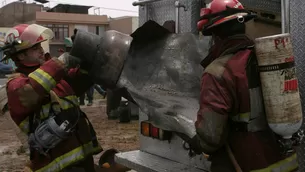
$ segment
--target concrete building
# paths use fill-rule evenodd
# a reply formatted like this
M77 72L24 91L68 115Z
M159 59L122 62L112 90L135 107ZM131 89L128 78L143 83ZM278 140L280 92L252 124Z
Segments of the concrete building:
M21 2L17 1L12 3L7 4L1 8L0 9L0 16L2 20L0 20L0 27L11 27L17 24L22 23L29 23L34 20L36 13L36 11L43 11L43 5L33 4L28 4L24 2Z
M126 17L115 19L109 20L107 15L89 15L88 11L92 6L71 5L67 4L59 4L54 7L50 9L45 7L42 4L30 3L16 1L11 3L4 6L0 9L0 14L1 18L6 20L0 21L0 27L11 27L18 24L22 23L26 23L30 24L34 23L42 25L47 27L51 29L55 33L55 37L50 42L50 51L52 55L56 56L59 54L57 49L66 49L65 40L72 35L75 28L85 30L96 34L101 35L107 30L112 29L117 30L121 32L129 34L136 29L138 25L137 18L131 17Z
M130 34L134 32L138 27L139 26L138 17L134 16L123 16L125 17L111 18L109 20L109 29L113 29L126 34Z

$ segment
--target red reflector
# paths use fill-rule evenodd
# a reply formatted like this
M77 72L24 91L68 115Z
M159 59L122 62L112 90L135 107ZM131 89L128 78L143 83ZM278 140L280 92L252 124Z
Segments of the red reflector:
M151 125L150 126L150 132L152 133L150 133L153 138L159 138L159 129Z
M142 121L141 124L141 134L145 136L155 138L153 139L166 140L170 140L172 136L172 132L160 129L154 126L148 122L146 121Z
M141 134L143 134L145 136L149 137L150 135L150 124L145 122L141 122Z

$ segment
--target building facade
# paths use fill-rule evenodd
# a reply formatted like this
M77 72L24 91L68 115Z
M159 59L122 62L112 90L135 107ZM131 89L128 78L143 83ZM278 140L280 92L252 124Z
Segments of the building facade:
M40 4L21 2L17 1L11 3L4 6L0 9L0 16L6 20L0 21L0 27L12 27L18 24L25 23L31 24L34 23L42 25L51 29L54 33L54 38L50 42L50 52L54 57L59 55L58 49L68 50L71 45L65 44L65 40L72 36L75 28L84 30L98 35L102 35L107 30L117 30L124 33L129 34L133 32L138 26L137 21L137 17L126 17L114 19L109 19L107 15L89 15L88 11L92 6L71 5L67 4L59 4L52 8L46 8Z
M118 31L126 34L130 34L132 33L138 28L139 24L138 17L134 16L125 16L123 17L113 18L109 19L109 29L117 30Z

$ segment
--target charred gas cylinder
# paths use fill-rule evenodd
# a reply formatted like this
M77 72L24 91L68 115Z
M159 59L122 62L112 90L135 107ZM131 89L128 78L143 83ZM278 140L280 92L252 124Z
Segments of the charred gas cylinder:
M296 75L295 60L294 61L293 51L290 34L282 34L258 38L255 41L256 52L259 69L262 90L266 115L269 126L273 131L275 133L282 137L279 141L284 149L286 153L292 151L292 147L298 144L303 139L303 134L300 130L302 123L302 113L298 82Z
M127 58L132 38L131 36L112 30L107 31L101 36L88 32L80 30L78 30L71 50L69 55L76 57L81 60L84 65L88 71L88 74L91 78L93 82L97 84L102 85L107 88L113 88L115 87L120 76L125 62Z

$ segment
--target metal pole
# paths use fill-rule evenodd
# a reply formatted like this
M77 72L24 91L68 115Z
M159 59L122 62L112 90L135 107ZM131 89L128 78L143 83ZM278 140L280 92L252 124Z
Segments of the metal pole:
M285 12L285 0L281 0L281 25L282 33L285 33L286 20L285 17L286 17Z
M176 33L179 33L180 31L180 8L183 8L185 12L186 10L187 12L186 6L182 4L181 4L179 0L178 0L176 1L175 2L176 12L176 16L175 27Z
M281 0L281 21L282 33L289 33L290 31L290 4L289 0Z
M179 13L180 7L180 2L179 1L175 1L176 12L175 16L176 14L175 18L176 16L175 27L175 32L177 33L181 32L179 31L180 27L179 29L180 22L179 17L180 19L180 11Z
M290 33L290 1L289 0L285 0L285 15L286 13L285 19L286 19L285 23L286 27L285 28L287 29L285 29L287 33Z

